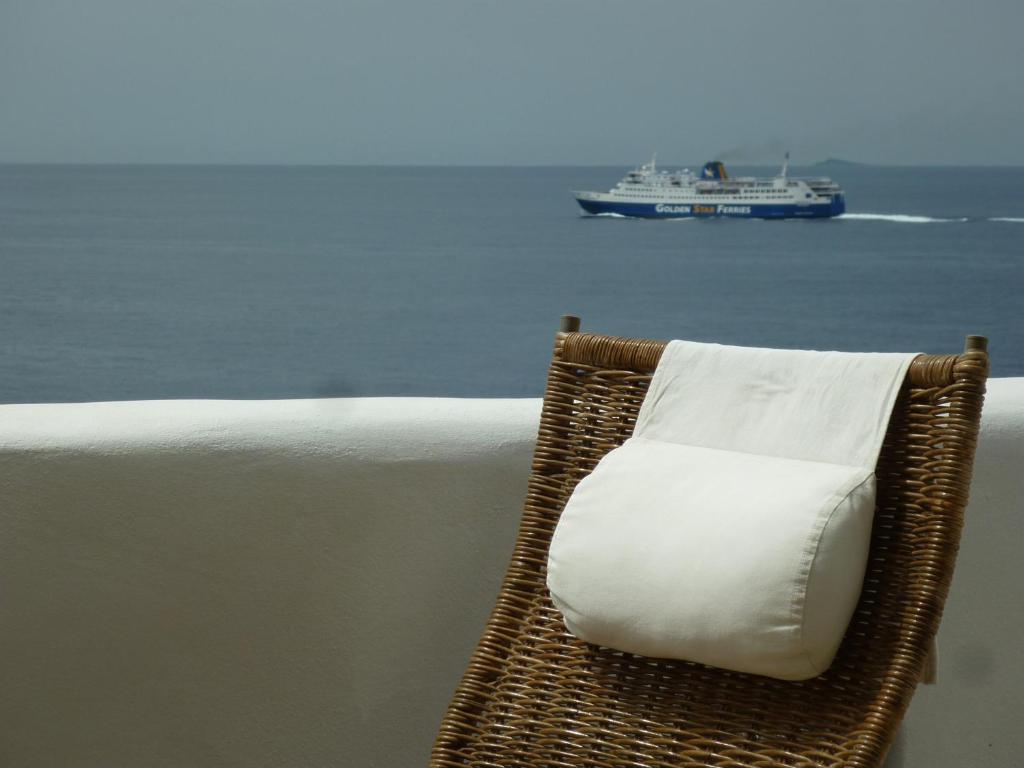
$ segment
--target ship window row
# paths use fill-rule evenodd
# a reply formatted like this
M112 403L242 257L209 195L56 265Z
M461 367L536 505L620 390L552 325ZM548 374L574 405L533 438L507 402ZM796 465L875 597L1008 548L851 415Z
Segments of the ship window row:
M745 200L752 200L756 199L761 200L792 200L792 197L784 195L750 196L742 195L738 195L734 198ZM649 199L662 201L666 199L660 195L646 194L633 194L629 196L633 198ZM683 198L681 197L672 199L682 201L693 200L696 198Z
M715 193L700 193L707 196L724 195L729 195L744 199L792 199L792 195L780 194L767 195L747 194ZM635 197L657 199L662 199L663 195L650 193L630 193L630 197Z

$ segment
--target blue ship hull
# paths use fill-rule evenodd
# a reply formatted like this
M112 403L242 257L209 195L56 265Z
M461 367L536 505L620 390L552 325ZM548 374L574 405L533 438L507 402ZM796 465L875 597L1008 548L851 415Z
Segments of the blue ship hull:
M639 203L597 200L576 198L580 206L589 214L613 214L630 217L645 218L757 218L761 219L816 218L828 218L838 216L845 212L845 201L843 195L837 195L830 204L810 204L806 205L786 204L703 204L697 205L665 203Z

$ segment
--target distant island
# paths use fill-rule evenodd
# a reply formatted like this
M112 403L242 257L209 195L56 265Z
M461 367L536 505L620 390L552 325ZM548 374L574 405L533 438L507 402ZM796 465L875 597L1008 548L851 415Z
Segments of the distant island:
M872 164L830 157L811 166L816 168L826 166L834 167L838 166L843 167L866 167Z

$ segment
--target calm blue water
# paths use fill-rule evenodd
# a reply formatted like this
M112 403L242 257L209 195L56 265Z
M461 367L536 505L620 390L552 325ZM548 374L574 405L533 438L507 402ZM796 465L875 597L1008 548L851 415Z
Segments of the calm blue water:
M553 332L562 313L581 314L585 330L763 346L872 350L956 351L967 332L990 335L994 375L1024 375L1024 169L845 168L829 171L848 191L848 211L926 220L865 218L825 221L648 221L580 217L568 189L611 187L624 168L449 168L0 166L0 403L183 397L261 398L344 395L536 396L542 392Z

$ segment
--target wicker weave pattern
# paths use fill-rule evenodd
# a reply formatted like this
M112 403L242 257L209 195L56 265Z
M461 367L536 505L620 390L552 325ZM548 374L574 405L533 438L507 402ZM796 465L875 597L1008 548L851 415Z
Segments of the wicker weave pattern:
M965 507L987 369L987 355L980 349L954 356L922 356L913 362L894 413L878 465L878 505L863 595L838 656L826 674L804 682L786 682L683 662L646 658L588 645L568 635L545 587L546 555L554 526L571 491L607 451L628 438L664 343L562 332L556 338L528 495L514 554L493 613L444 720L433 751L432 768L578 766L626 768L708 766L725 768L826 767L866 768L880 765L920 677L931 638L937 629L952 574Z

